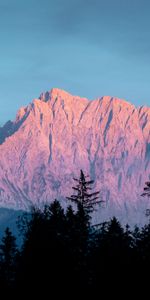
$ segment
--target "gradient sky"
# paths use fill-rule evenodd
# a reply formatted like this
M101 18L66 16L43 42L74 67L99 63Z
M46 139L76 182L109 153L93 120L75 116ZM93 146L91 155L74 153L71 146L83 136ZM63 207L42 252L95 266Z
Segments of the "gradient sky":
M144 0L27 0L0 0L0 102L1 106L0 115L0 124L9 119L13 119L18 108L27 104L34 98L38 97L41 92L56 87L64 89L73 94L87 97L92 99L105 95L116 96L128 100L136 105L149 105L150 101L150 0Z

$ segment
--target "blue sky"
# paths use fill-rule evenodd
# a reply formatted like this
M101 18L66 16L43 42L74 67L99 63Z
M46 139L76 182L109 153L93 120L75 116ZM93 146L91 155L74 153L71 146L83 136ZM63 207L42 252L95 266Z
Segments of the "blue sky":
M50 0L0 0L0 113L0 124L9 119L13 119L18 108L28 104L34 98L38 97L41 92L56 87L64 89L73 94L87 97L93 99L103 95L118 96L138 105L150 105L150 0Z

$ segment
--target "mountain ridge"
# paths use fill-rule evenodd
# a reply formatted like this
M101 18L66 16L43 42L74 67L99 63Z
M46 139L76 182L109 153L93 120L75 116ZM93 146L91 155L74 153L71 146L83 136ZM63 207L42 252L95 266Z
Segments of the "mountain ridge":
M148 170L150 161L150 108L145 106L137 108L132 104L124 100L115 97L105 96L92 101L78 96L74 96L62 90L56 89L52 89L51 91L41 94L39 98L32 101L28 106L21 108L18 112L14 121L7 122L0 130L0 152L1 156L0 167L0 206L4 206L12 208L25 209L34 204L39 205L43 202L48 202L61 195L63 199L71 193L72 177L78 175L81 168L95 180L95 188L101 190L105 203L105 208L98 212L96 218L105 216L110 216L117 213L124 220L133 219L135 220L144 219L144 211L148 205L147 199L143 200L140 196L144 185L145 180L149 178L149 174Z

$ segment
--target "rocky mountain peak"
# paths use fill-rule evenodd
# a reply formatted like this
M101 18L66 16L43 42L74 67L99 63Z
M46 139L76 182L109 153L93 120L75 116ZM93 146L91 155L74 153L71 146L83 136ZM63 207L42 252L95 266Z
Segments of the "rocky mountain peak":
M32 204L41 205L41 203L51 201L56 198L64 201L65 197L71 194L72 176L78 177L81 167L86 174L95 180L95 188L101 191L101 195L105 202L105 207L97 213L97 218L101 218L113 216L114 214L125 222L132 221L137 223L144 219L144 213L145 209L149 204L147 200L140 197L145 181L149 178L150 158L150 108L146 107L138 108L126 101L115 97L105 96L92 101L72 95L60 89L52 89L51 91L41 94L39 99L35 99L26 107L21 108L18 112L14 122L7 122L0 130L0 200L1 206L16 208L27 208Z

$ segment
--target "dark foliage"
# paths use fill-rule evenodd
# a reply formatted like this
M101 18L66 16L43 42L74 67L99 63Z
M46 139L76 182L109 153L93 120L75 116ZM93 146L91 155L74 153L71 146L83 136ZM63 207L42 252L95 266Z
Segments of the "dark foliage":
M50 299L59 296L72 299L74 296L95 294L108 296L109 293L116 296L118 291L122 290L121 295L132 290L142 288L144 291L149 279L146 275L150 267L150 224L140 230L137 226L132 232L128 224L124 229L115 217L109 221L102 223L96 228L91 226L88 212L80 202L75 212L70 205L65 212L64 210L56 199L51 205L47 206L42 210L36 209L32 209L30 215L24 215L20 221L20 226L23 237L23 244L20 252L16 249L15 238L7 227L0 246L0 283L1 291L10 292L13 294L22 293L27 297L32 294L34 296L41 293L44 299L48 294ZM136 285L132 284L136 281Z
M17 266L17 261L19 256L19 252L17 249L16 243L16 239L12 234L9 228L6 228L4 236L0 245L0 278L1 290L5 290L12 289L15 287L15 283Z
M71 195L71 197L67 197L67 199L77 204L81 204L85 210L89 213L93 211L95 206L100 203L103 202L100 198L99 193L100 195L100 191L94 192L90 192L92 189L92 184L95 182L92 180L87 180L87 177L89 176L85 176L82 170L80 170L80 177L79 179L75 178L73 178L77 185L72 187L76 194Z
M150 197L150 182L148 181L149 182L145 182L146 187L145 185L144 190L144 191L141 196L145 196Z

